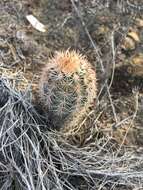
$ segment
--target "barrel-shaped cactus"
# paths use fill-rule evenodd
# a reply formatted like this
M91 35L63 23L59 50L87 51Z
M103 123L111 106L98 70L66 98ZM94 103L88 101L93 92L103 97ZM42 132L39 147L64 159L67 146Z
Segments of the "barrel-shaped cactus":
M82 114L82 110L87 110L96 97L96 74L91 65L86 58L86 57L75 51L71 51L67 50L62 52L56 52L52 59L51 57L45 66L42 71L39 88L40 88L40 98L43 105L47 110L50 115L51 115L53 120L56 125L60 124L63 129L64 127L64 123L74 123L70 120L74 119L74 115Z

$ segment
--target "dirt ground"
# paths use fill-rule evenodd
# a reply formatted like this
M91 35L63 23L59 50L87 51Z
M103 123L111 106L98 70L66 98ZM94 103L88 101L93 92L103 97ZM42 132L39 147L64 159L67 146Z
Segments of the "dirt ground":
M117 0L64 0L60 1L56 0L1 0L0 5L0 75L9 79L16 88L20 91L24 91L29 87L33 95L33 103L37 106L35 101L37 97L38 83L40 77L41 69L47 62L49 57L57 50L75 49L86 55L89 61L91 62L97 73L98 91L98 98L85 119L83 123L85 131L80 133L80 145L84 146L91 141L95 142L95 136L102 134L107 136L120 145L131 146L136 149L143 146L143 65L143 0L131 0L127 1ZM47 27L47 31L44 33L40 32L33 28L26 18L27 14L32 14Z

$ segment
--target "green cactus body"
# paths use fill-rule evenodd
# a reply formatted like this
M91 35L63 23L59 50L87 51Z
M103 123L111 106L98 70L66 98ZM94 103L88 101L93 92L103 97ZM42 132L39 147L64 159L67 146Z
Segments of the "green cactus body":
M77 124L80 119L85 113L93 102L96 97L96 74L91 65L85 57L74 51L68 51L62 52L57 52L54 57L49 60L42 72L40 83L40 95L42 103L51 115L54 121L57 125L60 123L62 132L69 131L72 127L74 128L75 123Z

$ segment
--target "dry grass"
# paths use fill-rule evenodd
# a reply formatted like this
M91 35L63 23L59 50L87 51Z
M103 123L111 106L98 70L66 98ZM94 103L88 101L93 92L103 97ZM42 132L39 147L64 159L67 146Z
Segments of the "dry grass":
M130 148L121 147L115 142L103 135L102 137L96 136L94 140L83 147L79 147L73 146L67 143L59 132L49 130L48 126L44 123L44 119L37 113L31 103L29 93L22 94L14 90L11 86L8 80L1 78L0 83L0 92L1 96L0 109L1 120L0 141L0 185L1 189L27 189L31 190L50 189L72 189L70 190L79 189L120 189L124 188L129 189L138 188L142 186L143 180L143 172L142 168L143 160L142 149L137 152Z

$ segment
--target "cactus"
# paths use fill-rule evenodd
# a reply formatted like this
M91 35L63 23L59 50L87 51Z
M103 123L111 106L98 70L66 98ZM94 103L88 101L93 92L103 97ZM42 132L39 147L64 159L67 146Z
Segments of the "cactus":
M53 119L57 126L59 123L64 131L68 130L68 125L70 126L69 128L74 127L75 123L77 123L82 114L83 116L87 110L96 97L96 92L97 88L96 81L96 74L91 65L87 60L85 56L82 55L75 51L70 51L68 50L64 52L56 52L54 56L51 58L49 60L45 67L44 67L42 72L39 86L40 90L40 98L43 105L48 111L48 113L51 113ZM81 115L78 117L76 116Z

